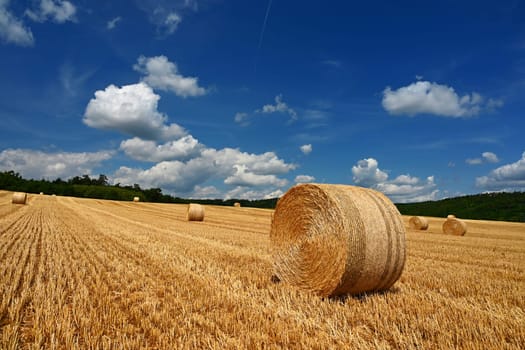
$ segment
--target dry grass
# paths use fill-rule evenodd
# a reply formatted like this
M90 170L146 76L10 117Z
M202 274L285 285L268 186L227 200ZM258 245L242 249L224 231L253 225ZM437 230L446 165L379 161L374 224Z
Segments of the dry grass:
M439 234L444 219L429 218L429 229L424 232L407 230L407 259L403 275L390 291L356 297L324 299L270 281L272 270L268 235L272 211L244 208L241 212L233 207L206 207L206 220L198 225L186 221L186 206L143 203L139 207L130 202L120 202L30 195L26 206L11 205L11 194L0 190L0 349L7 349L173 349L236 349L241 348L332 349L440 349L461 348L494 349L521 349L525 341L525 224L465 220L469 226L469 232L462 237Z

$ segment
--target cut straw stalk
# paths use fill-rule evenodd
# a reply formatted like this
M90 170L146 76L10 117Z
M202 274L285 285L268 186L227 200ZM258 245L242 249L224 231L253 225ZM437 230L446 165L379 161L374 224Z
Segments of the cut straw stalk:
M428 228L428 220L424 217L418 216L414 216L409 219L409 226L411 229L420 230L427 230Z
M387 197L376 191L353 186L321 184L301 184L292 188L279 200L274 213L270 235L275 275L280 280L323 296L332 296L346 294L358 294L363 292L384 290L390 288L398 279L402 273L405 261L405 228L399 211Z
M26 204L27 196L27 194L23 192L15 192L12 197L12 203L15 204Z
M204 207L199 204L191 203L188 205L187 216L187 220L190 221L203 221L204 219Z

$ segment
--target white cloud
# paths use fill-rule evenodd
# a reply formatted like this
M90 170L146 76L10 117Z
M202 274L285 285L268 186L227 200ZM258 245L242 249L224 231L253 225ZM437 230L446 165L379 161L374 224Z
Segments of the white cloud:
M164 22L162 23L161 27L163 27L165 34L169 35L174 33L178 27L178 26L182 21L182 17L176 13L175 12L171 12L164 18Z
M8 149L0 152L0 169L5 171L9 170L13 170L20 173L24 178L42 179L40 178L54 179L58 177L67 178L74 176L86 174L91 175L94 168L100 166L101 162L109 159L113 156L114 152L110 151L88 152L76 153L64 152L48 153L40 151L21 149Z
M256 112L265 113L285 113L289 114L292 120L296 120L297 118L297 113L284 102L283 102L282 98L282 94L280 94L275 97L275 105L269 104L263 106L261 110L257 110Z
M107 22L106 29L111 30L115 28L118 22L119 22L123 19L119 16L116 17Z
M418 114L430 114L448 117L467 117L477 115L484 109L493 109L503 104L502 100L497 100L489 99L489 102L485 103L485 99L479 94L475 92L460 97L453 88L448 86L426 81L418 81L407 86L394 90L388 87L383 91L382 104L385 110L393 115L405 115L414 116Z
M95 92L95 98L91 99L87 107L84 115L83 122L88 126L101 129L114 130L145 139L156 140L161 139L163 140L176 139L186 135L185 129L176 124L165 125L168 117L158 111L157 107L160 96L154 93L152 89L144 83L123 86L122 88L112 85L108 86L105 90L100 90Z
M513 163L504 165L493 170L486 176L476 178L476 186L489 191L525 191L525 152L523 152L521 159Z
M369 158L367 159L359 160L357 164L352 167L353 179L356 184L362 186L367 187L371 187L378 183L381 183L387 180L388 174L382 171L378 167L378 162L373 158Z
M0 39L7 43L11 43L22 46L31 46L34 44L34 40L33 35L30 29L24 26L24 24L9 11L7 9L9 2L8 0L2 0L0 3Z
M274 186L281 187L287 185L287 180L283 179L279 179L276 175L270 174L263 175L254 173L247 170L247 166L243 164L236 164L233 166L235 169L235 173L227 177L223 182L228 185L241 186Z
M374 189L386 194L394 203L413 202L417 202L436 199L438 192L433 176L429 176L424 180L408 175L401 175L392 180L388 180L388 174L380 169L379 169L377 160L373 158L367 158L359 161L352 169L354 183L357 185Z
M269 199L281 197L285 193L279 189L275 190L269 189L255 190L240 186L239 186L227 192L224 197L225 200L230 199L246 199L250 200L259 199Z
M26 10L26 14L33 20L39 22L44 22L49 19L57 23L63 23L67 21L75 21L76 7L70 2L66 0L41 0L38 9L37 7L34 11L30 10Z
M310 144L306 144L301 146L300 147L301 152L305 154L306 155L310 154L312 151L312 145Z
M248 115L247 113L245 113L239 112L235 114L234 119L235 122L241 124L239 125L245 126L249 124Z
M176 140L167 142L158 146L155 141L145 140L136 137L121 142L120 149L124 151L126 155L134 159L143 161L156 162L171 160L185 160L199 155L203 145L199 143L197 139L190 135L186 135Z
M315 179L315 177L308 175L297 175L294 180L295 183L310 183L314 181Z
M198 86L198 78L190 77L184 77L178 73L178 69L175 63L169 61L166 56L160 55L162 56L150 57L140 56L138 59L138 63L133 66L135 70L145 75L141 80L156 89L173 92L178 96L184 97L195 96L200 96L206 94L206 90L203 88Z
M163 161L148 169L137 169L122 167L116 172L114 181L124 184L140 183L144 187L160 187L180 195L191 194L197 186L201 188L208 186L207 181L221 181L228 186L253 187L264 187L269 191L275 191L278 187L286 185L286 180L276 176L285 173L295 168L295 164L287 164L272 152L268 152L261 154L252 154L229 148L218 150L212 148L202 149L200 155L187 161Z
M481 158L470 158L466 159L466 163L470 165L479 165L485 163L495 163L499 162L497 155L492 152L483 152Z

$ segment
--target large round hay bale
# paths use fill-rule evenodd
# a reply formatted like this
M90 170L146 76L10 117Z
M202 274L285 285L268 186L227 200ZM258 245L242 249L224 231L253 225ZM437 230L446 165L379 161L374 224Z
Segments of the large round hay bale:
M15 192L12 197L12 203L15 204L26 204L27 196L27 194L23 192Z
M447 219L452 219L456 218L456 216L452 214L448 214L450 215L447 215Z
M466 234L467 230L467 226L465 222L456 218L449 218L443 223L442 228L444 233L446 234L457 235L462 236Z
M235 202L234 205L234 207L241 207L241 204L239 202Z
M397 281L403 271L405 260L405 228L400 213L390 200L380 192L355 186L322 184L300 184L293 187L278 201L273 217L270 234L274 271L278 279L302 289L311 291L321 296L332 296L346 294L354 294L388 289Z
M411 229L418 230L427 230L428 228L428 220L424 217L418 216L414 216L409 219L409 226Z
M133 198L133 202L140 202L140 197L137 197L137 196Z
M187 214L187 220L190 221L203 221L204 219L204 207L199 204L191 203L188 205Z

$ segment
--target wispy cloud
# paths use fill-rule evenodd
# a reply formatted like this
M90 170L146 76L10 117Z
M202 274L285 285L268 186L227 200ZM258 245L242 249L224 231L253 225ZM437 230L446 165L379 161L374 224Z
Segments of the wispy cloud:
M478 165L486 163L496 163L500 162L496 154L492 152L483 152L480 158L469 158L465 160L466 163L470 165Z
M5 1L0 1L0 38L3 42L10 43L21 46L32 46L34 43L34 38L30 28L26 27L23 22L10 12L7 8L9 2L4 0Z
M107 22L106 28L109 30L111 30L115 28L117 24L118 23L123 19L119 16L117 17L116 17Z

